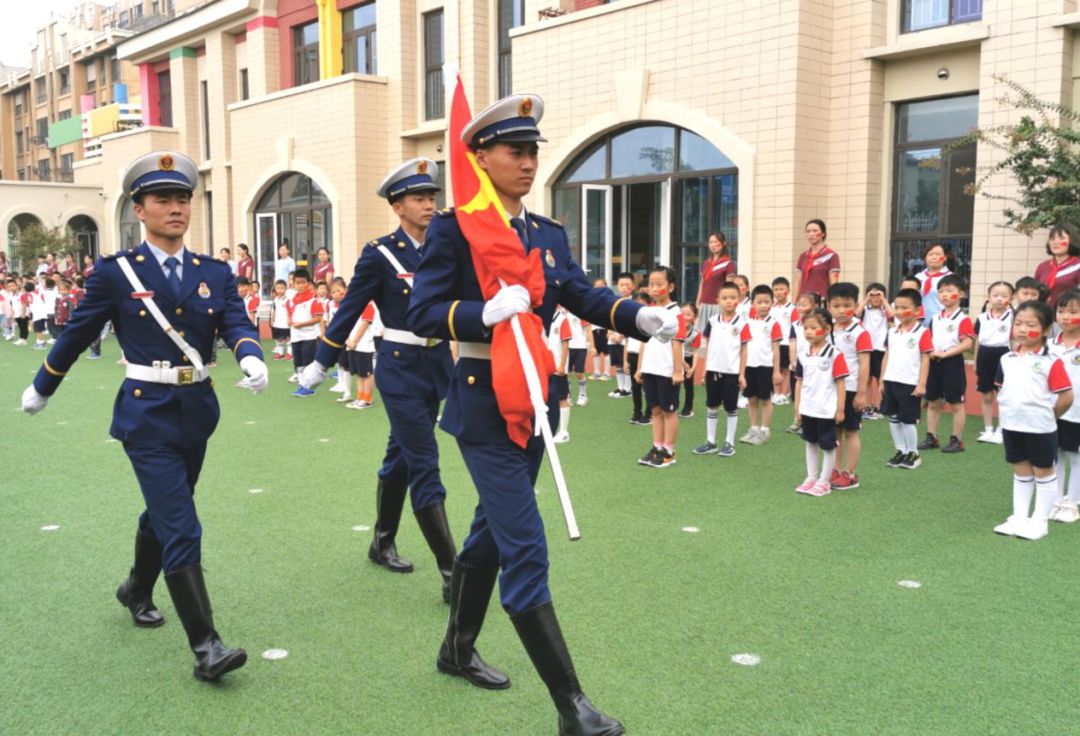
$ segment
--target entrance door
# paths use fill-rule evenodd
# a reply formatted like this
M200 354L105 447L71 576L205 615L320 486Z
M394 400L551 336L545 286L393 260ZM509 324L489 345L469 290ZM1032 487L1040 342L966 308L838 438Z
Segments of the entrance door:
M580 262L584 270L592 279L603 278L610 284L612 276L611 272L612 254L612 185L583 185L582 190L582 210L583 214L582 249Z
M278 243L278 230L277 215L273 213L261 213L256 215L256 267L262 287L263 296L267 296L273 292L275 272L274 265Z

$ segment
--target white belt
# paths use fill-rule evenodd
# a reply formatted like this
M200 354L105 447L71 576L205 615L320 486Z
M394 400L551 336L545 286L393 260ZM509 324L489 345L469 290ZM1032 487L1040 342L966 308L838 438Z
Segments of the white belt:
M389 328L384 328L382 336L384 340L402 344L429 348L440 344L443 340L436 338L427 338L421 337L409 331Z
M209 370L205 367L198 369L190 366L182 367L172 367L169 361L155 361L152 366L146 366L130 364L126 365L126 377L135 380L152 383L184 386L200 382L206 379L209 375Z
M487 360L491 360L491 347L490 343L467 342L458 342L458 355L459 359L466 359Z

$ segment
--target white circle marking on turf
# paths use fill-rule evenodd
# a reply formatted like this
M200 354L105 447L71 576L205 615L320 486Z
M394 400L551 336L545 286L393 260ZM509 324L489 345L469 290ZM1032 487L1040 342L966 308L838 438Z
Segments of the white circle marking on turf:
M731 657L731 661L736 664L746 666L755 666L759 664L761 660L760 656L750 653L742 653L740 654L736 654Z
M684 526L681 530L688 533L696 533L700 532L700 528L695 526Z
M320 438L318 441L321 443L327 443L330 441L329 438Z
M360 532L365 532L370 531L371 527L367 525L356 525L351 527L353 531Z
M248 425L252 425L256 424L256 422L252 420L250 421L246 421L245 424Z
M260 488L252 488L254 489L249 489L249 493L254 494L258 494L263 493L264 489Z
M267 650L262 653L262 658L269 660L280 660L286 658L288 655L288 651L284 649L273 648Z
M897 582L899 586L910 589L917 589L922 587L922 584L920 582L912 580L901 580Z
M52 532L60 529L60 526L55 524L48 524L50 525L45 525L41 527L41 531Z
M69 423L65 420L62 421L59 421L56 423L58 427L59 426L67 425Z

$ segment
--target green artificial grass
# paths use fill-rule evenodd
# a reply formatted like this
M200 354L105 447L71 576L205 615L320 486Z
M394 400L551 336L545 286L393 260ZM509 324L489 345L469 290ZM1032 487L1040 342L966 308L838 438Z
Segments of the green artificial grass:
M650 428L629 426L630 401L606 398L614 383L589 382L590 404L572 412L570 444L559 446L584 538L568 542L549 470L541 471L537 498L548 529L553 597L585 690L598 706L623 720L630 734L1061 734L1078 728L1074 561L1080 529L1056 524L1038 544L995 536L990 529L1010 513L1011 474L999 446L975 444L978 421L970 422L968 451L956 457L929 451L917 472L887 469L883 463L893 453L884 421L865 426L861 489L817 499L793 493L805 474L802 441L781 431L792 420L789 406L777 409L772 442L760 448L739 445L735 458L695 457L689 450L704 440L704 392L699 390L697 416L681 423L678 466L658 471L635 464L651 443ZM0 343L5 419L0 428L4 461L0 484L0 734L308 734L465 735L556 733L556 712L496 599L477 649L513 678L511 690L487 693L434 670L446 614L432 557L408 513L398 539L398 550L418 567L412 575L393 575L367 562L366 551L374 521L374 488L388 427L381 405L362 412L345 410L324 387L312 400L291 399L287 365L271 363L271 388L260 397L233 387L240 373L228 359L213 371L223 412L196 493L204 531L203 558L218 627L228 645L246 647L250 664L213 686L191 678L192 658L163 582L155 597L168 623L158 630L137 630L112 594L127 572L141 498L123 449L106 434L120 376L115 341L108 340L102 361L78 363L44 412L32 418L16 413L19 397L44 354ZM451 524L460 545L477 499L453 440L438 432ZM289 650L284 660L266 661L260 654L271 647ZM759 655L756 667L734 664L733 654Z

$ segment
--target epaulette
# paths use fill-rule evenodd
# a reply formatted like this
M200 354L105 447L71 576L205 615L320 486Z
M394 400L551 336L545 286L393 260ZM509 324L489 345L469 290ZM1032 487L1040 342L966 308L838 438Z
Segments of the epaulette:
M530 212L529 216L536 220L540 221L553 226L563 229L564 227L563 223L548 217Z
M208 261L217 263L222 265L229 266L230 264L226 261L220 259L211 255L193 254L194 257L200 260Z
M450 217L454 216L455 212L455 207L450 207L448 208L444 208L436 211L435 215L441 217Z
M132 248L105 255L100 256L100 260L104 262L112 261L123 256L132 256L138 253L136 249Z

